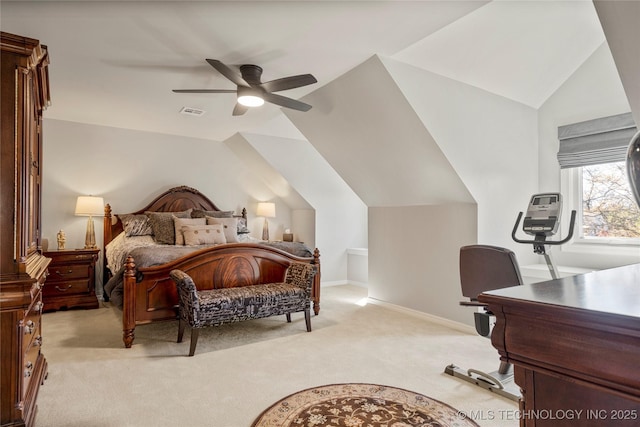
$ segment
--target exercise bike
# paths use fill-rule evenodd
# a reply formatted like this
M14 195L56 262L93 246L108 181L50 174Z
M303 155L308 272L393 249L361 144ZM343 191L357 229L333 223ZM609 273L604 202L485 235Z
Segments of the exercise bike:
M460 301L461 305L482 308L474 313L475 327L479 335L490 338L495 320L493 314L487 310L486 305L477 301L477 295L486 291L523 284L515 254L506 248L483 245L470 245L460 249L460 273L463 296L470 297L470 301ZM533 245L534 253L543 255L552 278L557 279L559 275L550 253L545 246L561 245L572 239L575 222L576 211L572 210L567 237L556 241L546 239L556 234L559 227L562 210L562 198L560 193L541 193L531 197L523 223L523 231L535 238L531 240L519 239L516 235L523 213L519 213L512 232L512 239L517 243ZM488 373L475 369L464 370L451 363L445 369L445 373L472 383L485 389L515 401L521 399L520 390L513 380L513 369L511 364L501 361L499 370Z
M534 240L523 240L516 237L516 233L523 214L520 211L512 232L512 238L515 242L523 244L533 244L534 253L544 256L545 261L551 275L552 279L559 279L559 274L557 268L553 262L551 255L547 250L545 246L561 245L570 241L573 236L576 214L575 210L571 211L568 234L565 238L557 241L547 240L547 237L555 235L559 227L562 210L562 197L560 193L545 193L533 195L529 203L526 215L523 222L523 231L528 234L534 236Z

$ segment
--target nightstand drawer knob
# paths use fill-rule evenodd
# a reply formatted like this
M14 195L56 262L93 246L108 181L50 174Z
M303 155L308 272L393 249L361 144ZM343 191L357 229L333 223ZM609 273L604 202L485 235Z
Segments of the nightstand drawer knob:
M71 288L72 286L73 285L69 285L65 288L61 288L61 287L56 285L55 288L56 290L60 292L64 292Z
M73 269L69 268L66 273L64 273L59 270L55 270L55 273L61 276L62 276L74 273L73 272Z

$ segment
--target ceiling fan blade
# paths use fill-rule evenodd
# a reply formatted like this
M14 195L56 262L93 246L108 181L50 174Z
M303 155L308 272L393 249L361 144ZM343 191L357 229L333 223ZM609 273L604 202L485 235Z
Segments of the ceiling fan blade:
M237 91L238 90L233 90L211 89L178 89L176 90L172 90L173 92L178 93L236 93Z
M236 103L232 114L233 116L237 116L245 114L248 111L249 107L243 105L238 103Z
M316 78L310 74L302 74L304 75L299 75L282 78L263 83L260 86L268 92L274 92L297 88L300 87L312 84L317 82Z
M271 93L265 93L263 96L264 100L280 106L296 110L305 112L311 109L312 106L297 100L279 95Z
M234 83L239 86L250 86L242 77L240 73L232 69L220 61L213 59L206 59L207 62L220 73L228 79Z

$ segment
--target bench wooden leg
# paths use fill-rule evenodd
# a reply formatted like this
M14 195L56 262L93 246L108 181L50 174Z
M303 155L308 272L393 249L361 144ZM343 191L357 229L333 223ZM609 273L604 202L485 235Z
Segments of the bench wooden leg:
M199 334L199 328L192 328L191 333L190 351L189 355L190 357L194 355L197 342Z
M177 343L181 343L183 339L184 329L185 331L186 322L180 318L179 321L178 335L177 339Z
M286 319L288 323L291 323L291 313L286 313Z
M306 308L304 312L305 316L305 320L306 324L307 332L311 332L311 323L310 308Z

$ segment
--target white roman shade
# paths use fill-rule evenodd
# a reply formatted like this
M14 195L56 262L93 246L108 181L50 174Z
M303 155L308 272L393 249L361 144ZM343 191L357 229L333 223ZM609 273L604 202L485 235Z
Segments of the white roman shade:
M636 126L631 113L616 115L558 127L559 149L557 156L561 168L569 168L622 161L625 161L628 146L636 131Z

